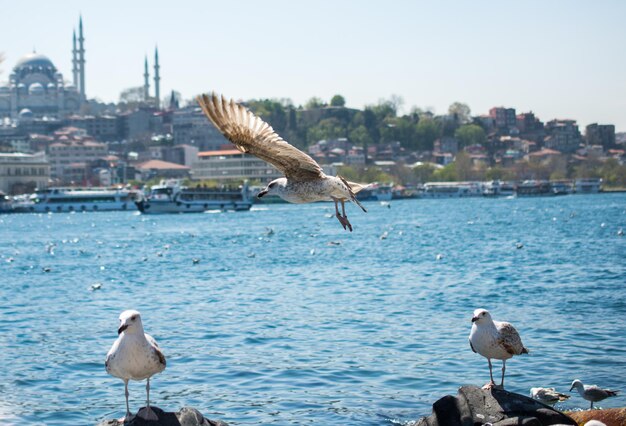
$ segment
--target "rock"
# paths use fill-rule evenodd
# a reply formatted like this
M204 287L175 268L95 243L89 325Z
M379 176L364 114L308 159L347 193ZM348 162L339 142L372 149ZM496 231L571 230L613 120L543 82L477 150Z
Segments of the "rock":
M97 426L181 426L228 426L227 423L217 420L211 420L207 419L196 409L189 407L183 407L177 412L165 412L161 409L157 407L151 406L151 408L158 417L158 421L148 421L136 416L129 422L123 423L116 419L110 420L102 420Z
M519 426L578 425L574 420L562 413L540 402L525 396L513 393L500 389L485 390L474 386L464 386L459 389L457 397L445 396L434 403L432 415L420 419L415 426L472 426L490 423L494 426Z
M608 409L588 410L582 411L570 412L566 413L577 422L582 425L591 420L596 420L601 422L608 426L621 426L626 424L626 408L612 408Z

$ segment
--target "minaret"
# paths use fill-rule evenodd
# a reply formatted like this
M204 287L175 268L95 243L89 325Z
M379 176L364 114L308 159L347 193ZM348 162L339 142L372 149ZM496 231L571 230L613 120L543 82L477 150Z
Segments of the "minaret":
M79 57L78 63L79 61L80 85L80 89L79 89L83 103L86 99L85 84L85 59L84 38L83 33L82 14L79 21L79 51L78 49Z
M146 54L144 65L144 101L146 102L148 101L150 96L149 93L149 76L148 65L147 56Z
M154 77L155 91L155 105L157 109L160 109L160 79L158 53L158 47L155 47L155 60L154 69L155 73Z
M73 40L72 59L72 63L73 83L74 87L78 87L78 68L77 47L76 32L74 29L73 34Z

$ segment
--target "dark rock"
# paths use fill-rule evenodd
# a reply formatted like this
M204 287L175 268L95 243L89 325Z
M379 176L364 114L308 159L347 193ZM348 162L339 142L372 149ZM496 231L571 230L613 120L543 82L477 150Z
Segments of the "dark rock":
M489 423L495 426L521 426L578 425L574 420L562 413L542 403L525 396L513 393L500 389L485 390L474 386L464 386L459 389L457 397L445 396L433 404L433 414L418 421L416 426L474 426Z
M137 416L134 417L131 421L123 423L116 419L102 421L96 426L120 426L124 425L129 426L228 426L227 423L217 420L211 420L207 419L196 409L189 407L183 407L177 412L165 412L157 407L151 406L151 408L158 417L158 421L147 421Z

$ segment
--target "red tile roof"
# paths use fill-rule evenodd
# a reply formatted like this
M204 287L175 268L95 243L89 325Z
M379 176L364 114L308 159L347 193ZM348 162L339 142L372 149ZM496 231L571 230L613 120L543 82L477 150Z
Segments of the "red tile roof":
M224 156L241 154L243 153L236 149L232 149L228 150L220 150L199 152L197 157L207 157L220 156Z

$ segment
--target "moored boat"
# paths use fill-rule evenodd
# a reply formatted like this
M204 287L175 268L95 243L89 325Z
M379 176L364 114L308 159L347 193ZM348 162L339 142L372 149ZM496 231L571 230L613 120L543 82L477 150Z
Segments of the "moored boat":
M28 201L24 201L21 205L17 204L13 208L25 212L49 213L47 212L102 211L125 210L132 209L135 196L135 192L129 189L121 188L86 188L64 187L53 187L43 190L39 190L30 196Z
M143 213L157 214L162 213L199 213L211 210L223 210L242 211L249 210L252 205L247 184L237 188L223 186L212 188L201 186L192 188L183 186L177 181L167 181L151 187L150 193L145 197L139 197L135 203L138 209Z

